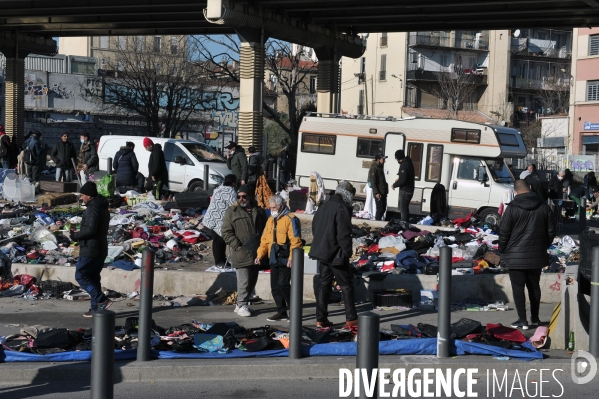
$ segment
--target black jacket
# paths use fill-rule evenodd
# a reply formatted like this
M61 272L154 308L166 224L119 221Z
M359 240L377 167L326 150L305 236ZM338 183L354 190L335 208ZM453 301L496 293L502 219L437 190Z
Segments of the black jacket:
M247 157L244 150L241 146L237 146L235 152L231 156L227 158L227 166L237 178L238 185L242 181L248 182L248 166Z
M272 179L274 178L273 173L273 167L276 163L276 159L270 154L268 154L265 158L264 162L263 163L262 168L266 178L268 179Z
M389 190L384 171L384 165L379 164L378 162L374 161L369 171L368 180L372 189L374 197L378 194L385 198L388 194Z
M544 187L539 174L537 172L533 172L527 176L524 180L539 197L544 200L547 200L547 191Z
M530 193L516 195L502 216L499 234L499 248L502 264L511 269L532 269L541 268L549 265L547 250L552 243L556 233L556 223L555 216L545 201L531 191Z
M164 184L168 184L168 171L165 160L164 153L160 144L154 144L152 148L151 154L149 160L148 167L149 173L149 177L155 177L156 182L160 181Z
M82 163L88 166L87 172L90 173L97 171L99 164L99 160L96 148L92 141L88 142L85 151L83 152ZM81 152L81 147L80 150Z
M411 158L406 156L401 162L398 174L398 180L392 186L396 188L399 187L400 189L407 188L414 188L415 173L413 164Z
M83 214L80 226L80 230L72 235L72 239L80 244L80 256L106 259L108 251L108 244L107 239L110 217L108 209L108 201L103 196L99 195L87 203L87 208Z
M352 239L351 235L352 229L351 220L352 208L345 203L340 195L333 195L330 200L319 206L312 223L313 240L309 256L328 264L339 265L347 264L348 260L352 255Z
M568 187L568 183L565 179L559 180L557 175L556 175L552 177L552 178L549 182L548 187L549 193L551 198L553 199L562 198L563 194L563 189Z
M248 161L248 183L255 183L262 172L262 165L263 161L262 156L257 152L250 155Z
M122 147L115 155L113 162L113 169L116 173L116 187L125 186L137 186L137 175L139 168L139 163L133 150L127 147Z
M430 214L432 215L434 214L447 215L447 195L446 190L444 185L437 183L434 187L431 193L430 204Z
M3 158L10 158L10 153L11 149L10 140L9 136L3 133L0 137L0 144L6 148L6 156Z
M72 169L73 165L72 158L77 164L77 155L75 147L73 144L67 141L66 143L60 140L53 148L50 154L51 158L55 163L58 168L63 168Z

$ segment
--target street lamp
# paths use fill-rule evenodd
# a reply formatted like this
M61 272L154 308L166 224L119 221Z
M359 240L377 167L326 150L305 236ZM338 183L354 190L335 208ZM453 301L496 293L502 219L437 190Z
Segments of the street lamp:
M400 88L403 88L403 80L394 74L390 75L394 78L396 78L400 80Z

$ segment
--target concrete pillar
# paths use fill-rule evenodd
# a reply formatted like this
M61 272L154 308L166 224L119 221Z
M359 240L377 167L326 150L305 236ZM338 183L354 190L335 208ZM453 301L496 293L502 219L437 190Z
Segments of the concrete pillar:
M338 111L339 92L339 62L340 58L335 49L329 48L316 49L316 53L318 57L317 101L317 108L318 112L330 113L334 113Z
M5 98L5 133L19 144L23 143L24 133L24 79L25 63L24 58L12 57L7 56L6 61Z
M263 104L264 66L264 50L265 36L261 30L245 28L236 30L241 43L240 54L240 104L238 120L238 143L244 147L254 146L259 149L262 148L263 138Z

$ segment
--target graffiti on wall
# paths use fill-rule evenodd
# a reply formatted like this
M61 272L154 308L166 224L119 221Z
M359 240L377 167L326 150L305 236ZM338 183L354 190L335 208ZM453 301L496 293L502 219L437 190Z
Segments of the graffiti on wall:
M81 93L83 97L92 98L96 98L101 97L103 89L103 84L102 79L98 78L89 77L84 80L81 90L83 92Z
M238 110L230 111L219 111L213 110L212 113L213 125L213 129L218 130L223 130L227 128L238 128Z
M74 93L70 90L69 90L64 86L60 83L56 84L56 83L49 87L49 91L59 97L64 99L68 99L72 97Z
M566 159L562 160L562 168L568 168L574 171L586 171L595 170L595 157L591 155L568 155Z
M39 78L34 74L25 74L25 86L24 88L25 92L25 96L28 96L34 99L40 100L42 96L48 96L48 85L43 79Z
M239 109L239 97L234 97L232 93L226 92L206 92L202 94L202 101L198 108L200 110L207 111L211 110L216 111L231 111Z

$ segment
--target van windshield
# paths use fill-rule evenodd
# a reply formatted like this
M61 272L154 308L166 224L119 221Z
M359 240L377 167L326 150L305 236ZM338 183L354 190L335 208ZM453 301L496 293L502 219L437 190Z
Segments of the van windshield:
M515 181L508 167L504 163L503 159L499 158L500 159L486 159L485 161L494 181L500 183L512 184Z
M181 143L198 161L203 162L216 162L223 163L227 161L212 148L204 144L198 143Z

